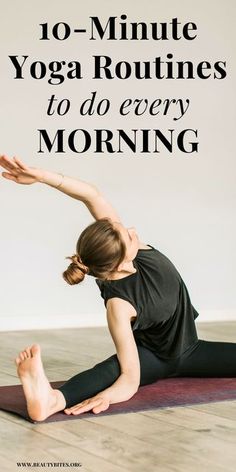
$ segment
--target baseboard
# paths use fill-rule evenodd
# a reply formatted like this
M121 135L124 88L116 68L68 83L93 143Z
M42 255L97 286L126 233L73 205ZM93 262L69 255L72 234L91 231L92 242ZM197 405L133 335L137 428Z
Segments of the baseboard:
M221 322L232 321L236 321L236 310L198 310L199 315L196 320L196 322Z
M75 328L91 327L102 326L106 326L106 313L90 315L86 314L78 314L64 317L64 316L49 315L45 315L40 317L35 315L34 316L24 315L15 316L1 317L0 327L0 331L8 331L31 330L52 329Z
M8 317L1 316L0 331L8 331L31 330L52 329L75 328L107 326L106 316L105 313L100 314L87 315L79 314L67 316L65 317L52 315L37 317L39 316L25 316L21 315L15 316L6 316ZM199 315L195 322L217 322L236 321L236 310L198 310Z

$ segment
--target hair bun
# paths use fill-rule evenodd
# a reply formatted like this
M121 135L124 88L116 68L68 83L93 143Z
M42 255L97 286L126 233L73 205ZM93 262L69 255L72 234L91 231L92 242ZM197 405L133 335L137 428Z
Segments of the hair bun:
M72 261L69 266L67 270L62 273L64 280L71 285L77 284L83 281L83 280L85 276L88 272L88 267L84 265L79 255L75 254L74 255L66 257L66 259L68 259Z
M68 258L72 260L72 263L76 264L85 274L88 272L88 268L82 261L79 255L75 254Z

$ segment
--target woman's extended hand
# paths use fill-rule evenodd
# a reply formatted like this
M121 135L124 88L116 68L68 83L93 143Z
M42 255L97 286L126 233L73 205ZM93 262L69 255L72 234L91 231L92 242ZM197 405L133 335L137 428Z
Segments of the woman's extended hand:
M64 410L65 413L69 415L70 414L77 415L87 411L92 410L95 414L99 413L108 409L110 404L108 398L105 397L101 395L103 394L99 394L95 396L73 406Z
M14 157L11 159L5 155L0 155L0 166L1 166L8 171L1 174L4 178L8 179L20 184L30 184L41 181L43 174L43 170L38 168L30 167L26 165L18 158Z

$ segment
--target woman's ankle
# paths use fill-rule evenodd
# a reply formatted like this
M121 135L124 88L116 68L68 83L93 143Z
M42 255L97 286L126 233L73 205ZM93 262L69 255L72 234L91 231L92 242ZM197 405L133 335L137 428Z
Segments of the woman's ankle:
M52 398L50 408L50 414L51 414L64 410L66 407L66 401L64 396L61 391L57 389L53 389L52 392Z

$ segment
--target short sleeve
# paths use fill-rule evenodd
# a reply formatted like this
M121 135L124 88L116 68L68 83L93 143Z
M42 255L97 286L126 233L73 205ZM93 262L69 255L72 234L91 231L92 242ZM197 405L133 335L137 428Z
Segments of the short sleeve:
M138 314L137 306L136 305L132 299L126 294L112 286L108 284L106 284L102 281L96 279L96 281L100 289L102 298L104 299L104 304L106 308L107 301L112 298L119 298L124 300L128 302L133 306L137 313Z

